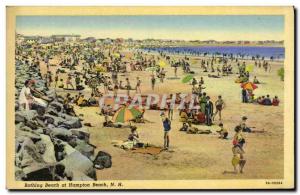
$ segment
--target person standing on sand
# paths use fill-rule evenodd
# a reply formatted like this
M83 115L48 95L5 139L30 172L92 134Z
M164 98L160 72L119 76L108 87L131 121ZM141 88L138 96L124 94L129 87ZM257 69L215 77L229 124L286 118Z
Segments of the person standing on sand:
M177 69L178 69L176 65L174 68L174 74L177 79Z
M245 153L243 149L243 145L245 144L245 140L243 135L242 133L242 129L240 126L236 126L235 128L235 132L236 132L233 139L233 146L232 151L233 153L232 164L234 168L234 172L235 174L238 173L237 166L238 164L240 168L240 173L243 173L243 169L246 163L246 161L244 157L244 153Z
M130 90L131 88L129 78L126 78L126 86L125 87L127 91L127 95L129 98L130 94Z
M58 72L56 72L55 79L55 89L57 87L57 83L59 80Z
M141 87L141 81L139 77L137 77L136 89L136 93L140 93L141 95L141 90L140 85Z
M208 96L206 97L207 101L205 105L205 115L206 125L210 126L212 125L213 109L213 103L210 101L210 97Z
M156 81L155 76L153 73L151 76L151 87L154 92L155 83Z
M219 120L221 121L222 119L221 112L224 108L225 106L225 102L223 100L221 95L219 95L218 98L219 99L215 102L216 112L213 117L213 121L215 117L219 112Z
M66 81L66 87L68 90L68 86L71 85L71 86L74 91L74 87L71 80L71 76L68 76L68 77Z
M114 98L118 97L117 96L119 87L117 83L115 83L113 90Z
M164 130L164 149L167 150L168 150L170 142L169 133L171 129L171 121L167 118L169 117L166 117L164 113L161 113L162 122Z

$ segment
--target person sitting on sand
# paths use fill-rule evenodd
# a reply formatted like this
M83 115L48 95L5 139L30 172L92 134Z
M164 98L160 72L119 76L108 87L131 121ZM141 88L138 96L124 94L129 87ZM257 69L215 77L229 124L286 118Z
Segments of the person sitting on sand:
M60 82L58 84L58 88L64 88L64 86L63 79L60 79Z
M217 131L218 134L219 132L219 138L222 139L227 139L228 133L227 128L226 130L223 126L223 123L221 123L219 124L220 130Z
M188 118L188 116L185 110L182 110L180 113L180 122L187 122Z
M250 133L252 131L251 128L246 125L246 122L248 118L245 116L244 117L243 115L242 120L239 126L241 127L243 132L247 132Z
M260 83L256 77L257 76L254 76L253 83L256 84L260 84Z
M179 130L180 131L187 131L189 126L188 125L188 124L184 122L182 126Z
M84 107L82 106L88 106L88 102L85 98L84 95L83 95L79 96L79 97L77 101L77 105L80 106Z
M193 77L192 82L193 83L191 83L193 87L194 88L197 83L198 83L195 77L194 79Z
M263 102L263 105L271 106L272 104L272 102L269 96L270 95L267 95Z
M274 106L278 106L280 101L279 100L277 96L276 95L272 101L272 105Z
M133 146L136 147L136 146L140 146L139 142L140 143L141 143L139 139L139 136L137 131L137 127L136 126L132 126L130 127L131 131L131 132L128 137L128 141L129 141L133 142Z
M237 166L238 165L239 165L240 171L240 173L243 173L243 169L246 162L246 161L244 157L244 153L245 153L243 149L243 145L245 144L245 139L242 133L242 129L240 126L236 126L235 128L235 132L236 132L233 139L233 146L232 151L233 153L232 164L234 168L234 173L238 173Z
M94 106L92 105L97 105L97 101L93 93L92 93L90 98L88 100L88 104Z

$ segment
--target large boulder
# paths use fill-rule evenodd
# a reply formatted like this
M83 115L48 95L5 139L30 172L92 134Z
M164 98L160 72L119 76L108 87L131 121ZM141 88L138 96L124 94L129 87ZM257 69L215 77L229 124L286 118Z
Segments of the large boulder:
M51 131L50 135L52 136L50 137L54 137L64 141L68 141L72 135L72 133L68 130L64 128L52 128Z
M54 146L49 136L41 134L40 137L41 137L41 141L40 142L45 145L45 150L43 154L42 155L43 158L46 163L55 163L56 161L55 155Z
M61 126L62 126L68 129L79 128L83 127L82 126L80 119L77 117L73 117L72 119L63 121L60 125Z
M25 138L29 138L33 143L37 143L36 142L41 140L41 139L40 135L36 133L33 131L25 131L20 129L16 129L16 130L15 134L16 138L21 138L21 137ZM23 126L22 128L24 128Z
M70 132L74 135L79 139L84 140L87 142L88 142L90 135L90 133L87 128L78 128L76 129L70 129Z
M15 112L15 121L16 123L28 121L33 120L36 116L37 118L38 114L36 110L27 110L29 111L22 110L24 111L19 111Z
M83 155L78 151L75 150L75 151L68 155L61 161L59 162L65 165L66 169L67 172L71 172L75 170L83 173L89 177L95 180L96 178L96 174L92 161L90 161L87 157Z
M80 140L77 140L75 149L79 151L80 153L84 155L90 159L92 159L90 158L94 155L94 151L95 147L89 144L84 141Z
M99 151L96 157L95 156L95 160L93 161L95 168L99 169L110 168L112 165L111 155L103 151Z
M49 106L49 107L54 109L58 112L62 112L63 110L63 104L57 101L54 101L50 103Z

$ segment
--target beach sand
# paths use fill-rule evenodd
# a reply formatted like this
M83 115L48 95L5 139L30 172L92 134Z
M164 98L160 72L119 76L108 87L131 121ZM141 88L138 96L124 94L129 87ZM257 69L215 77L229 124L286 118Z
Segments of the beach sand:
M97 180L163 180L202 179L278 179L283 178L283 134L284 130L283 119L283 103L277 107L272 106L268 107L259 105L241 103L241 85L234 82L237 75L232 75L218 79L214 78L208 78L207 73L200 72L200 60L195 57L191 57L191 69L195 71L197 80L203 75L205 91L211 98L214 103L218 95L222 95L226 105L222 114L224 127L229 130L229 139L225 140L219 139L215 131L218 127L212 126L213 133L208 135L202 134L188 134L178 131L182 124L179 120L178 111L174 110L174 117L170 134L170 151L164 151L157 155L141 154L123 150L112 145L112 140L127 140L130 129L102 128L104 117L97 114L99 107L82 107L75 106L75 110L78 115L83 113L83 123L91 123L93 127L89 127L91 143L97 146L96 151L105 151L112 155L112 167L104 170L97 170ZM243 174L223 174L223 172L234 170L231 164L232 154L232 138L234 134L234 127L240 123L242 115L248 117L247 125L251 127L256 126L255 130L263 130L267 133L244 133L246 140L244 147L246 162ZM276 94L282 103L284 102L283 91L283 83L277 75L277 70L283 66L282 62L271 62L272 68L271 72L266 73L261 69L255 68L249 80L253 80L253 74L262 82L254 92L256 96L270 94L272 99ZM144 117L149 121L144 124L136 124L141 140L159 146L163 146L163 130L160 117L160 111L147 110ZM164 83L157 82L155 92L160 94L182 92L190 93L192 85L180 83L183 76L182 69L178 67L178 79L166 79ZM135 85L137 75L142 79L142 94L152 93L150 86L150 72L133 71L119 76L120 80L125 80L126 75L130 78L132 85ZM173 69L168 65L166 78L175 76ZM68 92L75 95L79 92L57 89L58 94L64 94ZM89 98L91 91L87 89L82 92ZM41 63L42 73L46 67ZM53 72L58 67L50 67ZM53 59L50 63L55 63L57 59ZM216 120L216 125L220 122ZM130 92L134 94L135 90Z

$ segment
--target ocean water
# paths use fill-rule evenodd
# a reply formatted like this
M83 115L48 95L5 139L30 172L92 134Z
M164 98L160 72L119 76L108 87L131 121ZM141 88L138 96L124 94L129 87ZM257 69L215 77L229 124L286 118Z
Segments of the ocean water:
M165 47L149 48L145 48L146 51L156 51L165 52L173 54L181 54L201 56L206 55L210 56L213 55L221 56L224 55L228 55L226 56L232 55L235 57L239 57L243 56L245 58L252 58L252 56L257 57L255 56L263 57L266 59L270 59L271 55L274 59L284 59L285 54L285 50L284 47L269 47L247 46L197 46L195 47Z

